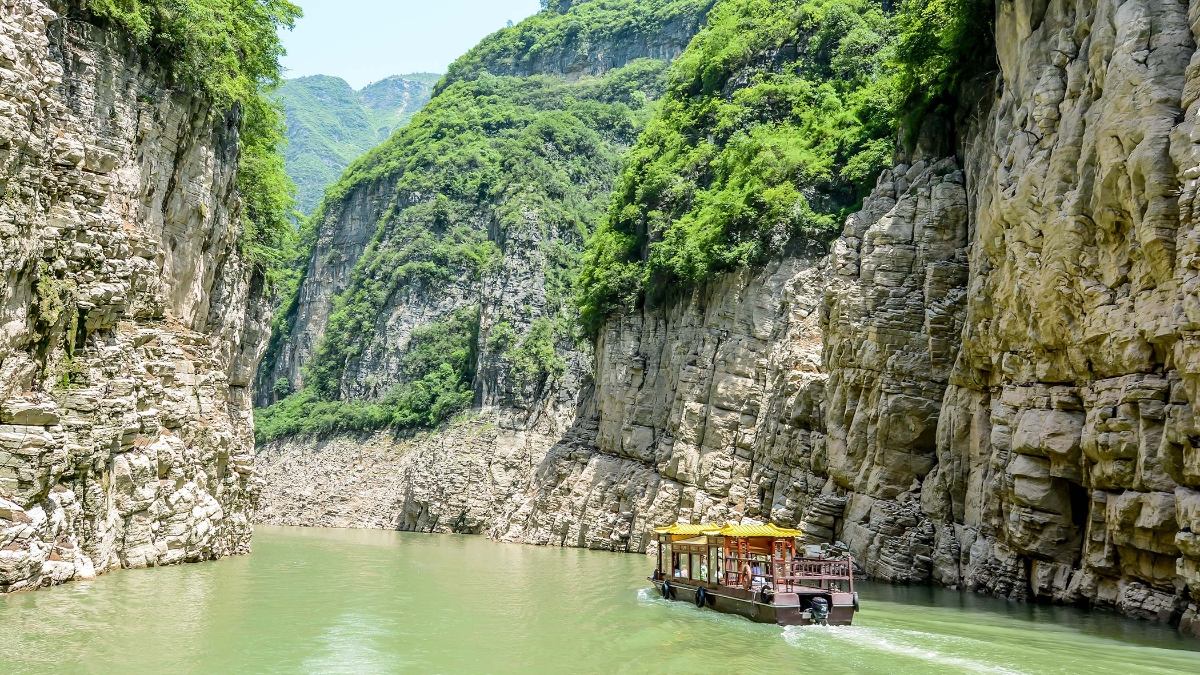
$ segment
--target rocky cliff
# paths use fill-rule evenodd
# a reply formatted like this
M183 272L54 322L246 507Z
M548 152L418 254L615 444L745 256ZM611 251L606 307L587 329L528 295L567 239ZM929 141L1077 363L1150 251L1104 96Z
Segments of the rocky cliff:
M703 24L707 12L718 0L678 0L667 2L656 0L618 0L611 2L595 2L591 0L548 0L540 14L490 36L451 66L439 89L461 79L474 79L483 74L524 77L546 75L572 80L588 76L598 76L639 59L672 60L680 55Z
M6 0L0 6L0 180L6 186L0 210L0 266L4 287L0 316L0 592L16 591L118 569L202 560L249 551L252 513L258 489L254 469L250 384L270 327L261 283L240 253L237 117L214 114L202 98L169 87L166 73L143 58L119 33L58 15L70 7L40 0Z
M258 405L269 405L279 394L308 386L314 361L333 361L318 355L331 322L338 323L337 310L356 303L370 303L372 315L353 318L371 327L342 337L354 354L338 362L332 393L345 400L378 400L407 378L402 361L414 331L460 308L479 307L475 403L486 407L535 408L543 399L569 405L580 385L586 358L570 341L569 292L586 232L604 210L624 150L633 143L650 113L649 102L662 95L664 62L680 53L701 25L712 0L623 0L617 3L567 2L487 38L452 66L427 111L410 127L351 167L313 218L310 252L301 284L258 374ZM521 372L501 352L519 350L537 327L551 327L553 347L562 363L561 373ZM430 239L448 246L490 244L495 253L474 252L468 262L456 253L430 247ZM436 264L445 278L430 279L415 264Z
M326 439L271 446L262 458L271 481L265 513L270 522L340 524L480 532L509 541L644 551L648 527L674 520L758 519L802 527L812 540L843 541L873 577L900 582L933 582L1007 597L1104 607L1200 632L1200 443L1192 403L1200 395L1195 344L1198 156L1197 2L1014 0L997 3L998 70L961 107L957 131L920 146L884 174L823 259L784 253L756 271L736 271L713 283L608 320L595 345L594 381L580 388L573 418L540 428L504 431L488 413L415 438ZM357 502L365 484L378 496Z

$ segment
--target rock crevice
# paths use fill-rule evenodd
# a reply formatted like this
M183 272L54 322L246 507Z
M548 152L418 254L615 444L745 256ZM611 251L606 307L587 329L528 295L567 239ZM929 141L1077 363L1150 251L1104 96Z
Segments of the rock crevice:
M6 287L0 311L0 592L22 590L117 569L208 559L249 550L253 507L257 493L249 387L270 327L261 282L239 252L240 206L236 190L237 118L215 114L201 98L167 86L167 74L145 61L120 35L55 13L66 8L36 0L4 0L0 17L0 212L0 271Z

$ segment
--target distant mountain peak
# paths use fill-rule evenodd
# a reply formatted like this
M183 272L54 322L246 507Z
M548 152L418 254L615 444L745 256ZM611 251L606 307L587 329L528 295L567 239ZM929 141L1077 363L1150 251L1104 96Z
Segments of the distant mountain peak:
M413 73L390 76L356 90L341 77L317 74L287 80L278 90L287 118L289 144L285 154L288 172L298 186L297 206L303 213L311 213L319 203L325 191L351 162L389 137L394 131L407 124L415 113L428 102L433 86L442 76L434 73Z

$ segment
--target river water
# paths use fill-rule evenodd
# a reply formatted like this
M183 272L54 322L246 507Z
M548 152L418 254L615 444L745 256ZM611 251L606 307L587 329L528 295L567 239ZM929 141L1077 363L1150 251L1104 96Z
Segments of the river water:
M500 544L482 538L385 532L259 527L252 555L205 564L113 573L92 582L0 598L0 673L165 673L300 673L304 674L465 673L823 673L954 673L1105 674L1200 673L1200 641L1179 638L1173 630L1108 614L1012 603L937 589L861 585L862 608L853 627L775 628L657 598L645 580L652 561L642 556Z

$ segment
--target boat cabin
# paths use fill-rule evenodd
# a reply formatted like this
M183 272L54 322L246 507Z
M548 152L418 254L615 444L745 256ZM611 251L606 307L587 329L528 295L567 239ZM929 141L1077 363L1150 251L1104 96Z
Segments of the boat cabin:
M682 592L698 605L747 616L752 619L785 624L828 623L849 624L858 601L853 588L853 564L850 557L838 558L805 557L795 541L803 532L770 525L676 524L654 530L659 544L657 567L653 578L665 598L676 598Z

